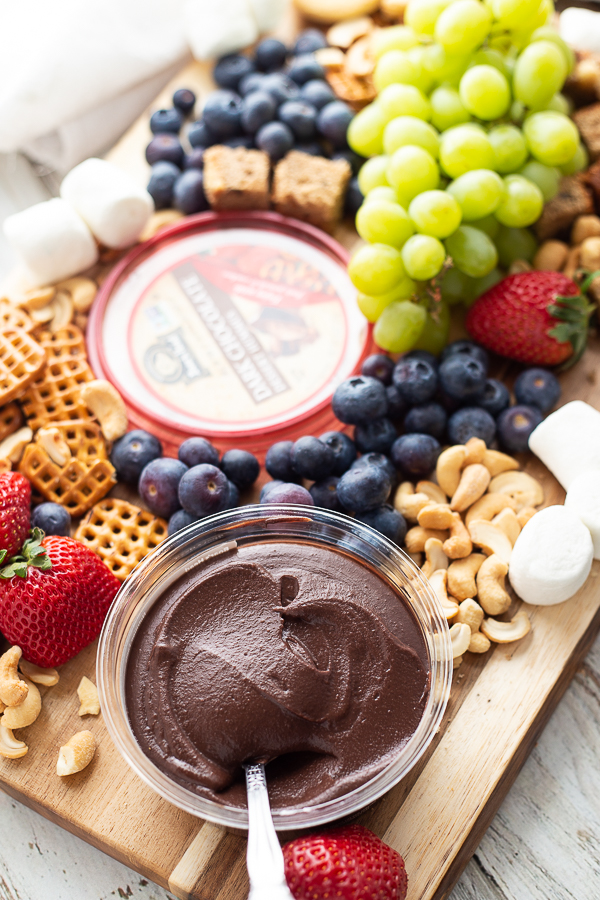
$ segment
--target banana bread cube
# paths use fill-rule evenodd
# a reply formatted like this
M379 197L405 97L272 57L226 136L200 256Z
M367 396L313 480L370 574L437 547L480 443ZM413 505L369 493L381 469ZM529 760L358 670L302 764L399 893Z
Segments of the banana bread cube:
M216 210L263 210L269 208L269 184L270 164L268 154L258 150L249 150L242 147L234 148L222 145L215 145L206 150L204 156L204 189L211 207Z
M275 209L281 214L297 218L331 233L340 221L343 211L346 187L351 176L351 168L346 160L329 160L297 151L290 151L275 167L273 180L272 201Z

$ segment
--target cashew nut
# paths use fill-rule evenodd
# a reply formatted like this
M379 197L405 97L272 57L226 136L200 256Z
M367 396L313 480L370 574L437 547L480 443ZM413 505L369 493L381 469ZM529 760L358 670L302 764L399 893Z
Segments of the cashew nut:
M40 443L52 461L61 467L66 465L72 455L69 447L58 428L54 427L41 427L36 434L36 441Z
M17 759L23 757L28 751L28 746L23 742L15 738L11 729L6 727L0 718L0 756L10 759Z
M448 587L452 595L461 600L475 597L477 593L477 589L475 580L475 576L486 558L483 554L473 553L463 559L458 559L450 564L448 570Z
M12 463L17 464L21 459L25 448L31 441L33 437L33 432L30 427L24 426L4 439L0 444L0 458L7 459Z
M517 512L517 519L522 529L532 517L536 514L537 510L532 507L524 507Z
M0 658L0 700L8 707L15 707L24 702L28 693L28 686L26 682L20 679L18 671L18 664L22 654L21 648L15 645L3 654Z
M19 663L19 668L24 675L32 682L46 686L53 686L57 684L59 680L59 674L55 668L42 668L22 658Z
M463 655L469 648L471 637L471 631L468 625L461 623L457 623L452 625L449 631L452 647L453 660Z
M491 647L490 640L480 631L471 634L471 638L468 649L470 652L482 654L487 652Z
M330 27L326 34L327 42L330 46L347 49L358 39L365 36L371 32L373 28L373 21L368 17L365 16L339 22Z
M77 692L80 702L79 716L90 715L98 715L100 711L100 705L97 688L85 675L81 680L77 690Z
M0 458L0 473L10 472L12 468L11 461L5 458Z
M39 309L31 310L29 314L34 323L39 324L45 324L51 321L54 316L54 308L50 302L49 304Z
M600 218L595 215L581 215L574 222L571 234L571 244L576 245L580 244L587 238L595 236L600 236ZM599 74L595 68L594 75L595 80Z
M121 396L109 382L104 380L94 380L84 384L81 389L81 396L84 402L99 421L104 437L109 441L113 441L125 434L128 423L126 408Z
M423 559L423 552L411 552L407 550L407 555L410 557L417 567L421 567Z
M519 465L518 461L506 454L493 450L486 450L482 462L493 477L506 471L519 469Z
M58 291L50 304L53 313L49 328L51 332L55 333L70 324L73 316L73 302L70 295L64 291Z
M48 305L54 298L57 289L53 286L29 290L18 298L16 305L29 311L38 310Z
M544 493L542 485L533 477L522 471L503 472L492 479L488 489L490 493L503 493L511 497L516 503L515 512L526 506L536 507L542 504L544 499Z
M513 509L505 508L492 519L492 524L504 531L513 547L521 530L521 526Z
M445 540L446 536L445 532L432 529L427 529L417 525L413 528L409 529L405 537L405 545L409 555L415 553L424 552L426 541L431 538L435 538L441 541Z
M422 571L425 577L429 577L434 571L448 568L448 559L442 548L442 542L437 539L428 539L425 544L426 561L422 567Z
M561 241L555 240L546 240L539 248L534 257L533 262L534 268L538 270L553 271L560 271L563 267L568 256L569 248L567 244Z
M332 47L325 47L317 50L314 54L314 56L318 63L326 70L333 70L340 69L343 67L345 60L345 55L341 49Z
M455 670L459 668L463 661L463 656L461 656L453 659L453 667L452 665L453 670Z
M479 500L486 491L491 479L488 469L483 464L472 464L465 467L462 473L459 484L457 489L452 497L450 505L453 510L461 512L467 509L478 500Z
M460 482L460 472L466 456L466 450L464 445L454 445L443 451L438 458L436 466L436 475L438 483L447 496L453 496Z
M481 628L482 633L492 641L496 643L509 643L521 639L527 635L531 629L531 624L526 612L521 609L513 618L510 622L501 622L492 618L484 619Z
M400 483L394 498L394 506L396 510L402 514L407 521L416 521L420 510L427 506L431 501L426 493L415 493L415 487L410 481Z
M447 504L448 501L446 495L438 485L431 481L424 480L417 483L416 489L417 493L423 493L427 495L432 503Z
M139 236L139 241L144 242L148 240L156 234L162 229L171 224L183 218L183 213L177 210L169 209L165 209L154 212Z
M457 614L459 607L458 603L452 598L447 595L447 570L441 569L433 572L429 578L430 583L441 604L444 615L447 619L451 619Z
M508 571L508 565L498 556L494 554L486 559L480 568L476 578L479 602L481 606L488 615L499 615L505 612L510 607L511 599L504 587L505 577Z
M573 278L580 264L581 251L579 246L575 246L570 249L565 265L562 272L568 277Z
M482 497L469 508L466 514L465 521L468 528L473 520L477 519L490 520L496 515L504 509L508 507L514 509L516 504L508 495L500 493L494 494L486 494Z
M95 298L98 290L96 283L91 279L85 277L78 276L66 280L57 284L57 289L68 293L71 298L75 312L86 312L90 309Z
M17 706L7 708L4 713L2 718L2 722L7 728L14 729L22 728L32 724L37 718L41 710L42 706L41 696L38 687L31 681L25 677L23 678L29 690L24 701Z
M478 632L484 617L484 610L474 599L468 598L459 603L459 610L456 618L456 622L464 623L469 626L472 633Z
M370 75L373 71L375 67L375 60L370 52L370 44L368 38L364 37L356 41L347 51L344 66L345 71L351 75L360 78L364 78Z
M430 528L440 530L445 530L450 528L453 523L453 513L449 506L435 503L430 503L419 512L417 519L418 524L425 528Z
M581 254L580 259L582 267L591 271L597 270L600 264L600 236L592 236L585 239L582 243L580 248Z
M512 546L506 534L499 528L491 523L484 520L473 520L469 526L469 534L474 544L480 547L488 556L494 554L500 557L507 566L509 562L512 552Z
M487 447L485 443L481 438L473 437L468 440L464 446L466 452L463 467L474 464L481 464L487 449Z
M529 261L524 259L514 259L510 265L507 274L511 275L523 273L531 271L533 267Z
M450 529L450 536L444 541L443 548L445 554L452 559L461 559L470 555L473 549L473 544L468 531L459 514L454 512L453 524Z
M59 755L57 763L57 774L60 776L67 776L78 772L84 769L91 761L95 752L95 739L92 732L86 730L77 733L63 746L59 749Z

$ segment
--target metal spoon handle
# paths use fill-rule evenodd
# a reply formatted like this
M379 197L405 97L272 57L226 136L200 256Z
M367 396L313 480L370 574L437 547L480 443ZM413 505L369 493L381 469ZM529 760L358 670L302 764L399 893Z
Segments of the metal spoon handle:
M248 832L247 865L250 883L250 891L247 900L294 900L285 880L283 854L273 824L268 796L264 764L245 766L249 825Z

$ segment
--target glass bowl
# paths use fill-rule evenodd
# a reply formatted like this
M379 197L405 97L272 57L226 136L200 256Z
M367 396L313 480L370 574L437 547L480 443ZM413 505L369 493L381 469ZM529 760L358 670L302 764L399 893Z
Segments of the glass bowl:
M422 631L430 661L430 692L423 716L415 732L390 764L370 780L340 797L316 804L272 811L276 829L286 831L315 827L353 814L372 803L400 781L418 761L434 737L446 708L452 677L452 657L448 625L438 601L430 585L410 558L387 539L369 527L344 515L310 507L286 505L255 505L241 507L208 517L173 535L142 561L118 592L103 627L98 648L97 681L103 715L109 734L125 760L144 782L164 798L189 813L234 830L247 829L247 810L222 804L199 796L171 779L146 756L136 741L128 719L125 698L125 676L129 651L138 626L165 589L185 572L193 569L230 542L240 545L256 542L286 540L309 541L344 553L368 566L403 595L413 611Z

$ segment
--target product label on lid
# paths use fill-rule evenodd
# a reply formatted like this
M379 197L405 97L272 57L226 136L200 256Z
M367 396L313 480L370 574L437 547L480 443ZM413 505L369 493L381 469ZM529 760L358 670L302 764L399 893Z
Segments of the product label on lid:
M365 343L366 326L355 305L355 293L342 266L320 250L301 240L270 231L245 228L183 236L155 252L128 275L110 298L102 328L104 355L115 381L137 406L155 418L204 432L231 433L273 427L310 412L330 396L336 384L352 371Z

